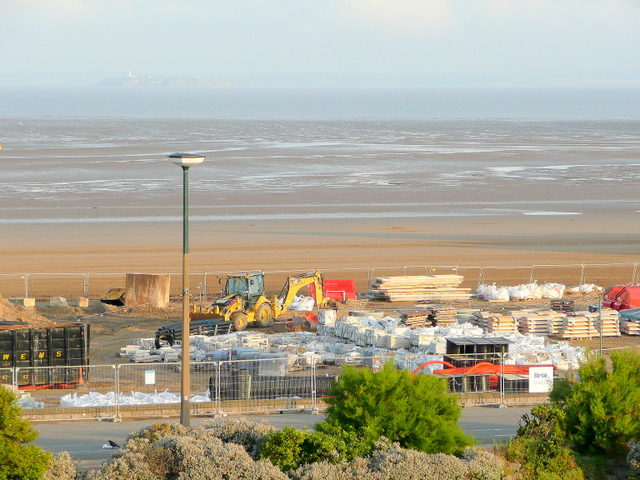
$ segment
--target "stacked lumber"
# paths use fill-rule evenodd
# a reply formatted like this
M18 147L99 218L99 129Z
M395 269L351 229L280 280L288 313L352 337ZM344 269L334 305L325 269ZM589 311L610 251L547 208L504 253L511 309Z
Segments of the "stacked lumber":
M602 324L602 331L601 335L604 337L615 337L620 336L619 314L618 311L608 308L603 308L599 314L596 312L587 314L593 319L595 325L598 330L600 336L600 329Z
M399 311L401 322L404 326L412 328L426 327L435 326L435 318L431 312L425 309L403 309Z
M518 332L518 322L516 318L512 316L504 315L492 315L487 318L486 325L486 331L489 333L509 333L509 334Z
M527 312L518 318L519 324L519 332L523 334L546 335L556 335L562 327L565 314L558 312L547 310L543 310L539 311Z
M518 333L518 323L516 318L512 316L495 314L479 311L472 317L470 317L470 323L481 328L488 333Z
M620 332L629 335L640 335L640 308L632 308L630 309L625 309L619 312L619 318Z
M599 331L596 327L593 318L587 315L581 314L576 315L566 315L563 319L563 325L557 334L557 337L561 339L577 339L594 338L599 336Z
M465 300L470 298L474 295L471 289L460 287L465 277L458 275L424 275L416 276L378 277L371 283L367 293L369 299L389 301L423 301L446 300Z

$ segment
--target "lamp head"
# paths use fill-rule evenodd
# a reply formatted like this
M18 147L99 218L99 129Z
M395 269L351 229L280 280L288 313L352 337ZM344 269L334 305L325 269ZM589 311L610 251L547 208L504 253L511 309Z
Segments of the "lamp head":
M173 153L166 156L174 163L182 167L190 167L199 164L203 162L205 157L202 155L190 153Z

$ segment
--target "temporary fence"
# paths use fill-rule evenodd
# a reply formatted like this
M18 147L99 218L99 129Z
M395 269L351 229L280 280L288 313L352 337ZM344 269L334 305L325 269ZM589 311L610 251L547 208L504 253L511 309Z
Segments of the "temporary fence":
M461 404L468 406L487 405L500 406L533 405L547 400L549 383L552 378L570 374L544 364L512 365L504 354L488 355L458 355L455 359L440 356L375 354L371 355L355 354L332 357L329 363L313 355L290 355L274 358L234 361L192 362L190 374L191 415L218 416L236 414L301 412L316 413L324 411L327 406L326 399L333 381L338 379L343 364L378 370L389 360L394 360L396 368L406 370L416 375L433 375L443 378L450 392L459 396ZM34 421L44 420L160 418L180 415L181 362L164 363L136 363L73 367L39 367L5 368L0 370L0 383L14 387L19 394L24 416Z
M605 287L623 283L635 283L640 281L637 263L534 265L526 266L457 266L447 265L351 268L341 269L320 269L326 278L349 278L355 281L358 292L366 292L372 279L381 276L458 274L464 277L463 287L473 289L482 284L496 284L502 286L512 286L536 282L541 283L553 282L568 285L594 284ZM0 275L0 294L6 298L25 298L48 299L52 297L61 297L72 299L83 297L98 299L111 288L124 288L126 273L14 273ZM230 272L205 272L189 274L190 290L194 300L205 301L219 296L222 282ZM278 294L287 277L302 272L298 271L265 271L265 286L268 294ZM180 296L182 286L181 281L173 281L170 295ZM176 278L181 278L181 273L164 273Z

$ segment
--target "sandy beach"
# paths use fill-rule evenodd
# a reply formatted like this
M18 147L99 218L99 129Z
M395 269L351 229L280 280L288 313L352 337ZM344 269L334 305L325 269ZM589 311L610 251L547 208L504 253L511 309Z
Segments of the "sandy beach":
M54 295L53 286L72 298L82 291L78 274L91 274L90 296L99 296L107 286L118 286L125 273L181 273L182 242L182 187L180 170L165 159L166 153L189 147L206 155L206 161L190 173L190 266L194 285L207 275L254 270L269 272L267 288L279 291L284 275L317 268L331 278L354 278L363 293L371 275L447 273L456 268L470 288L482 282L516 285L531 280L530 266L572 266L565 268L534 268L536 281L575 284L582 280L606 286L632 280L639 257L640 230L637 180L640 176L637 121L570 122L465 120L457 121L229 121L210 119L158 119L42 118L4 119L3 172L0 194L1 264L0 291L5 297L21 294L28 282L32 295ZM177 293L179 280L171 282Z

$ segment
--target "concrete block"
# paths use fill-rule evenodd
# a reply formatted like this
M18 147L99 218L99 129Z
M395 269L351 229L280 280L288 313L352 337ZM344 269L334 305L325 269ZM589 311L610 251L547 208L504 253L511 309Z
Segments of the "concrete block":
M62 297L51 297L50 300L50 306L67 307L69 306L66 298Z
M35 307L35 302L36 302L35 298L10 298L9 301L14 304L23 306L28 307Z
M88 298L86 297L78 297L76 301L76 305L79 307L84 308L90 307L89 306L90 303Z

